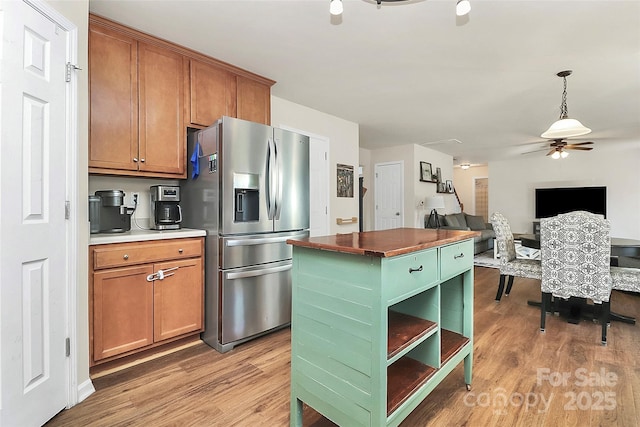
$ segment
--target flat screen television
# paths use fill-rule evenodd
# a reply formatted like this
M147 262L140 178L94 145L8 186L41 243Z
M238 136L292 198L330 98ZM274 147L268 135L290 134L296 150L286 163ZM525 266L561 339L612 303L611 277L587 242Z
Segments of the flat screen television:
M606 217L606 186L597 186L595 187L576 187L554 188L539 188L535 189L535 215L537 219L551 217L563 213L580 210L602 215Z

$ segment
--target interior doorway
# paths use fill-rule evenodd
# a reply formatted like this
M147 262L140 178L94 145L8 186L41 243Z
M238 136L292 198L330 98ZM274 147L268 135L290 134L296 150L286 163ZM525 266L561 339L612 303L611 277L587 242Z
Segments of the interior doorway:
M374 200L375 208L375 230L383 230L403 227L404 223L404 192L403 179L404 175L403 170L403 162L389 162L375 164L374 168L375 194Z

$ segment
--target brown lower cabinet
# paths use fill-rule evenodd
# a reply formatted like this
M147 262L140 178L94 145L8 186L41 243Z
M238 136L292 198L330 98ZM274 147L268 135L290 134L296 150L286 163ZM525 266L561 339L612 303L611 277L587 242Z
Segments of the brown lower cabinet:
M188 238L154 241L90 246L90 333L92 366L164 344L203 331L203 289L204 277L203 258L203 238Z

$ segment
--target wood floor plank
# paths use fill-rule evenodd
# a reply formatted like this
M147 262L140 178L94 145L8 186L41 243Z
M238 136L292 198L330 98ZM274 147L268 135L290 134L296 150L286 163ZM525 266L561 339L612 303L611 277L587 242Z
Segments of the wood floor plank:
M608 330L608 346L600 346L600 325L589 321L572 324L557 316L547 314L545 334L539 332L540 313L538 308L527 305L527 300L540 300L540 286L537 280L516 278L511 294L502 298L500 304L494 301L499 275L496 269L477 267L475 271L474 330L474 359L472 391L466 392L462 367L458 366L400 426L407 427L437 427L445 425L492 426L640 426L640 326L613 322ZM285 426L289 425L290 373L290 330L284 329L239 346L230 352L221 354L202 343L136 366L94 379L96 392L80 404L57 415L46 426ZM614 292L612 296L612 310L640 318L640 295ZM335 426L310 408L304 407L304 425L316 427ZM583 385L582 377L602 373L618 376L616 382ZM597 400L608 395L610 406L604 408L605 401Z

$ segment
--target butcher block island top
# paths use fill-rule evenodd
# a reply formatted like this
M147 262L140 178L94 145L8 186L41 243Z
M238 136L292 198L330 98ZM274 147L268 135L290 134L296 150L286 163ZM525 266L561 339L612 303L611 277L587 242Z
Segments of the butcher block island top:
M478 233L472 231L400 228L388 230L343 234L287 241L293 245L291 343L291 409L290 426L302 427L304 403L339 426L398 426L458 364L464 364L464 381L470 389L473 353L473 239Z
M381 257L390 257L457 242L479 236L479 232L471 231L436 229L400 228L388 230L363 232L316 237L287 241L290 245L361 255L365 255Z

